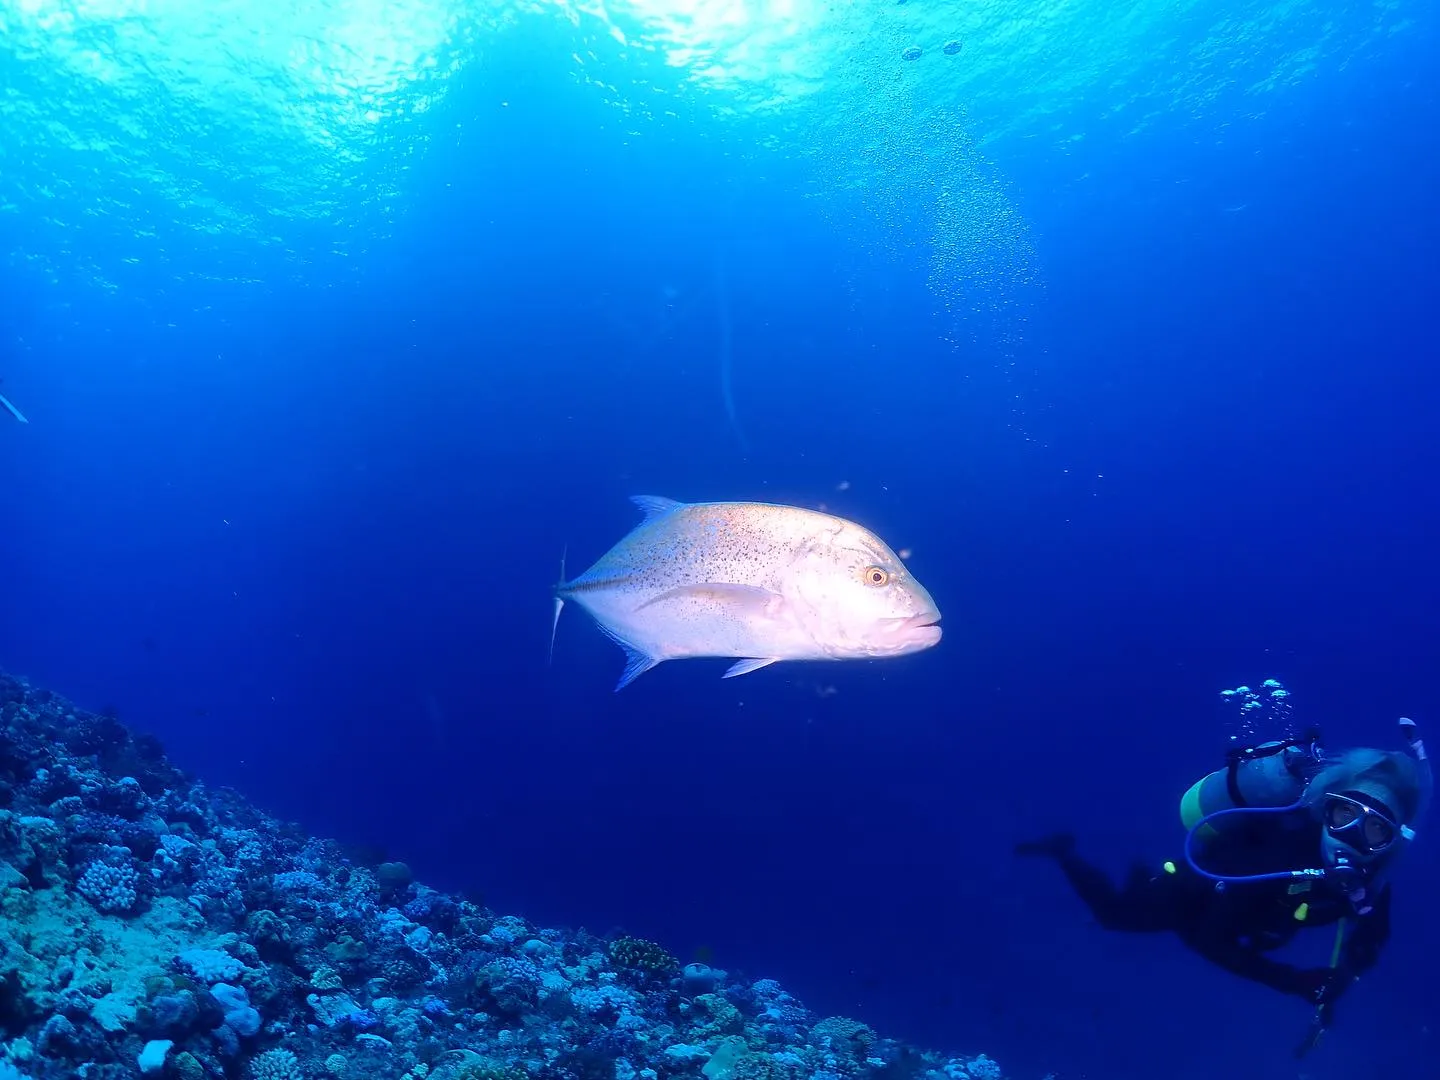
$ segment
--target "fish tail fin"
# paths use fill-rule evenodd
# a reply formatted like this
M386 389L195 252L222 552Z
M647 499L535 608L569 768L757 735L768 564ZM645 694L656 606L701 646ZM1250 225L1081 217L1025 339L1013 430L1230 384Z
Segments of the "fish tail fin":
M0 395L0 405L14 417L19 423L29 423L28 419L3 395Z
M568 551L568 544L562 551L559 580L555 586L554 605L551 636L547 663L553 664L553 654L559 618L564 604L564 600L559 591L566 581L565 572L566 555Z
M557 595L554 599L554 607L552 625L552 632L550 640L547 664L553 664L553 655L558 623L564 603L563 599Z

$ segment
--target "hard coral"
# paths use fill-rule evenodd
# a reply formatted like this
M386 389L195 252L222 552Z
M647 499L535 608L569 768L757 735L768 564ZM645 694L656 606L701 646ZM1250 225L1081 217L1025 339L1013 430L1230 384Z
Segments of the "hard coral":
M876 1034L869 1026L861 1022L842 1017L829 1017L817 1022L811 1029L810 1035L816 1045L850 1053L857 1053L865 1051L875 1042Z
M904 1048L854 1021L816 1019L772 979L751 982L694 964L685 977L675 956L658 943L628 936L608 943L585 933L542 929L414 882L399 864L382 866L259 812L234 791L212 788L170 766L154 741L134 738L120 725L0 675L0 1054L37 1080L132 1079L146 1042L173 1041L161 1071L167 1080L291 1080L336 1077L390 1080L662 1080L854 1080L947 1080L999 1074L988 1058L951 1059Z
M643 939L631 937L622 937L611 943L609 951L612 959L618 966L651 974L663 974L678 971L680 962L659 944Z
M499 1059L485 1056L467 1048L446 1053L428 1073L430 1080L526 1080L527 1074L523 1069Z
M299 1062L294 1053L284 1049L272 1049L263 1052L252 1059L247 1070L250 1080L304 1080L304 1075Z
M76 884L77 891L94 905L101 913L126 913L134 909L137 899L138 874L128 862L105 863L98 860L89 864Z

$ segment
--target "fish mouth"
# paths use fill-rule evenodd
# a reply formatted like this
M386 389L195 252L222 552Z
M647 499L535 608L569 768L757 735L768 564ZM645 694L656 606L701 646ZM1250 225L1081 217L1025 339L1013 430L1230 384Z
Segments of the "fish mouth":
M885 620L884 634L888 642L896 646L898 652L911 652L931 647L940 641L943 629L938 625L942 615L937 611L930 611L903 618Z
M938 626L942 615L937 611L921 613L898 621L902 627L908 629Z

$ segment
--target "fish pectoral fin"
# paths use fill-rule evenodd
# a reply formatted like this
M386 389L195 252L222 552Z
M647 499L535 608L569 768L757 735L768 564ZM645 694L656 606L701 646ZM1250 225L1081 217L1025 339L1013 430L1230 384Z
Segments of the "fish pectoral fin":
M677 600L707 600L739 616L754 618L775 618L780 614L786 603L785 598L779 594L756 586L719 582L706 582L674 587L653 597L638 607L637 611L656 604Z
M721 678L730 678L743 675L758 670L776 662L779 658L756 658L739 660L724 672Z

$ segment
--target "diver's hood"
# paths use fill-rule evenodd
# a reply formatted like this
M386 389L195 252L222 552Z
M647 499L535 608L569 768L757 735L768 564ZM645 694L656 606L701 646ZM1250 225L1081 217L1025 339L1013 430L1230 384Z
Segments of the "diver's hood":
M1322 830L1321 849L1325 866L1331 868L1347 865L1359 868L1373 879L1393 862L1415 838L1414 824L1426 814L1433 792L1433 770L1414 720L1402 716L1399 723L1409 754L1416 764L1420 788L1418 802L1409 820L1402 820L1395 809L1402 802L1388 786L1365 779L1355 779L1346 785L1346 791L1362 798L1384 813L1397 828L1398 834L1395 843L1385 850L1374 854L1360 851L1329 835L1328 830Z
M1345 792L1360 798L1382 813L1393 823L1399 826L1402 822L1395 809L1399 802L1396 794L1385 785L1365 780L1352 780L1344 785Z

